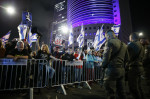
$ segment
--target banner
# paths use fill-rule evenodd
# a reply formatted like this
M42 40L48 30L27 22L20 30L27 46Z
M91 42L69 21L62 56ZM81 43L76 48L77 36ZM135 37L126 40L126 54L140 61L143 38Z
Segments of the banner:
M62 46L62 40L63 42L62 36L58 35L56 35L54 44L57 45Z

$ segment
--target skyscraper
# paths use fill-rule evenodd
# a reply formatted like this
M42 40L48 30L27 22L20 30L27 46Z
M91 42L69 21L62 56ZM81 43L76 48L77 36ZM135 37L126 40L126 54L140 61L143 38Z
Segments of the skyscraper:
M53 26L52 31L52 36L51 34L52 38L50 38L54 41L56 36L59 35L63 36L64 38L63 34L64 35L62 32L62 28L63 26L67 26L67 0L56 0L56 4L54 6L54 13L53 24L52 28Z
M121 29L119 35L119 37L122 41L127 42L128 40L127 41L129 33L130 32L132 32L131 21L130 17L129 4L128 0L68 0L67 7L67 21L70 26L71 23L73 27L74 41L74 45L77 46L76 38L77 38L80 32L82 23L84 25L85 35L85 46L88 39L90 39L94 40L95 35L98 28L101 27L102 24L104 24L104 28L103 26L104 32L109 29L114 25L119 25L120 23Z

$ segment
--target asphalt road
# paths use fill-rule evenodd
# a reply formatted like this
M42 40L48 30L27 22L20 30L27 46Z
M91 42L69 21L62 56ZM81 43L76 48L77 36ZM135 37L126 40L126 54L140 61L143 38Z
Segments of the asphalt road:
M91 87L93 89L89 90L89 89L85 87L81 89L72 87L73 86L68 86L67 90L66 88L67 95L62 95L64 94L58 93L56 92L57 88L55 87L50 88L46 88L40 89L40 93L39 94L38 89L34 89L34 99L106 99L105 96L105 92L103 87L101 88L99 84L95 82L96 83L93 83ZM18 91L19 90L15 91L10 91L0 92L0 99L29 99L29 90L24 90ZM150 85L147 85L144 81L142 84L144 92L145 92L146 99L150 99ZM128 88L126 85L126 89L127 99L132 99L132 98L128 90Z

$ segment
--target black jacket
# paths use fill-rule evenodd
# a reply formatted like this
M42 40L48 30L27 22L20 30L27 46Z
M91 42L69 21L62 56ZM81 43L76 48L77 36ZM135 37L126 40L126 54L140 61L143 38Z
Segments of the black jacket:
M64 55L63 53L62 60L74 61L72 60L75 59L74 55L72 54L65 53Z

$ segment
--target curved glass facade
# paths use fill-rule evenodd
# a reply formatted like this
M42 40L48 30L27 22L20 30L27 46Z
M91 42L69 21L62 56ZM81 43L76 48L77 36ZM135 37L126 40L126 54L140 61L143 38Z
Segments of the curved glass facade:
M115 23L119 24L120 21L120 11L119 11L119 15L117 15L118 13L119 8L118 10L117 6L120 4L116 5L118 4L115 4L120 2L117 0L68 0L68 11L67 16L68 20L68 24L72 24L74 28L75 27L83 25L81 24L85 25L92 24L102 23L106 23L115 24ZM117 12L117 14L115 15L114 14ZM119 17L119 18L116 18L118 17ZM119 19L119 23L118 20ZM117 11L116 9L117 8Z

